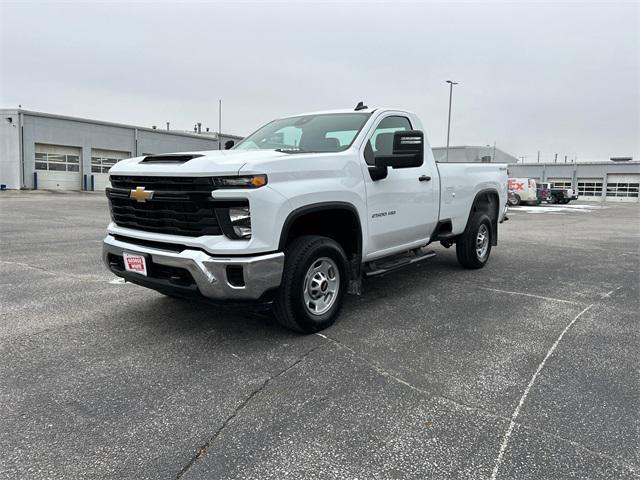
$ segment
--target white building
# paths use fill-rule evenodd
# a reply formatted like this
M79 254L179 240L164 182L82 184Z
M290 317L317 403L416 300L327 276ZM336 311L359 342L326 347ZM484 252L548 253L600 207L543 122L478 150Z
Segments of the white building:
M510 177L524 177L531 178L539 182L548 182L557 187L573 188L578 190L579 199L590 201L638 202L640 186L640 161L626 161L622 162L610 161L586 163L527 163L511 164L508 168Z
M489 145L485 146L449 146L448 162L453 163L505 163L510 164L518 162L517 158L509 154L498 148ZM447 147L433 147L434 158L438 162L445 162L447 157Z
M580 199L589 201L639 202L640 178L640 161L634 161L630 158L619 158L598 162L561 163L556 162L536 163L519 163L516 157L491 146L449 146L449 162L484 163L508 163L509 176L513 178L530 178L540 182L550 182L554 187L563 188L573 188L578 190ZM446 147L433 147L434 156L437 162L446 162Z
M150 154L186 151L214 150L219 148L217 135L164 130L15 109L0 109L0 184L10 189L35 189L96 190L104 189L110 167L121 159ZM226 141L231 140L236 142L243 137L222 134L222 149Z

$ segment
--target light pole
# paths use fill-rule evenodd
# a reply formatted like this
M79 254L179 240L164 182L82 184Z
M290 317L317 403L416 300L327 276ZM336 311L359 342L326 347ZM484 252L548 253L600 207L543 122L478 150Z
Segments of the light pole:
M219 99L219 118L218 137L218 142L219 150L223 149L222 148L221 141L222 141L221 136L221 131L222 111L222 99Z
M454 82L450 80L445 81L450 85L449 105L448 116L447 141L446 148L446 161L448 164L449 154L449 150L450 130L451 113L452 97L452 93L453 85L457 85L458 83L459 82Z

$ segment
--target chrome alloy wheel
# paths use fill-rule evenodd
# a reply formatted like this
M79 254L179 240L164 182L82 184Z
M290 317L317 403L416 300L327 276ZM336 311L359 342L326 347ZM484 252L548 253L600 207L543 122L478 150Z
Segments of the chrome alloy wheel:
M335 303L340 285L340 276L338 267L335 261L327 257L321 257L312 263L305 276L303 290L305 306L309 312L314 315L321 315L327 312Z
M489 231L486 223L482 223L479 228L476 238L476 252L478 259L482 260L487 254L489 246Z

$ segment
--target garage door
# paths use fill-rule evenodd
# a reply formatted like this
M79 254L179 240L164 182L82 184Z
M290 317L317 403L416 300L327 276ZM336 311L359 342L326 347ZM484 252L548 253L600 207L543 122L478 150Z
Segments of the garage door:
M598 201L602 200L602 192L603 182L602 178L578 178L578 190L579 198L583 200L592 201Z
M629 175L615 174L609 174L607 178L607 193L606 200L609 201L632 202L639 202L640 175L634 174Z
M131 152L98 149L92 149L91 168L91 173L93 180L93 190L105 190L108 179L108 173L111 167L120 160L130 158Z
M553 188L564 189L568 189L572 188L572 180L569 178L548 177L547 182L551 183Z
M81 149L77 147L40 144L35 144L35 168L37 179L37 189L81 190L82 186L81 167Z

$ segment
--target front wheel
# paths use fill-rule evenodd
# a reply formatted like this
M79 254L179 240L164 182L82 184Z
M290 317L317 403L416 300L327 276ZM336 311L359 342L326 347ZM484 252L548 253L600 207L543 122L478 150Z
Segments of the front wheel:
M457 241L456 248L457 259L464 268L473 269L478 269L484 267L490 256L492 235L491 221L488 215L477 212L470 219L466 229L461 238Z
M348 260L341 246L330 238L320 236L310 235L297 238L285 249L285 263L282 281L273 306L273 312L278 322L287 328L303 333L314 333L332 325L339 315L348 283Z
M512 206L516 206L520 205L521 201L521 199L519 195L515 194L511 195L513 196L509 196L508 201L508 203Z

